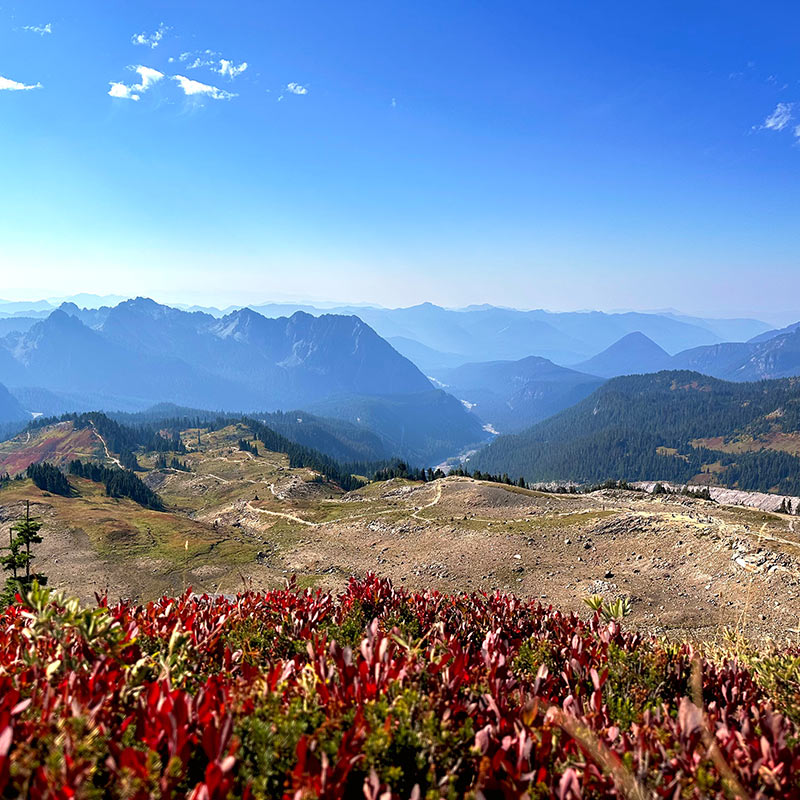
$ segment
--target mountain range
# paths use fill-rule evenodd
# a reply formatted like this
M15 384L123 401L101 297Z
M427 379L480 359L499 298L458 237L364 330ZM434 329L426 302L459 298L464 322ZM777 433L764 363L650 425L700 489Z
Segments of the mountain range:
M522 311L485 305L453 310L427 303L407 308L385 309L368 306L313 307L278 304L231 309L174 308L143 298L103 306L104 298L82 297L90 308L68 299L53 311L51 302L0 306L0 348L0 378L21 407L47 414L94 409L137 411L159 402L239 412L271 412L294 409L289 418L340 419L381 440L370 452L397 455L418 463L445 458L486 441L489 433L516 433L581 401L612 377L670 370L689 370L738 383L800 374L800 323L776 329L753 319L704 319L671 312L570 312Z
M357 422L368 410L386 425L374 432L403 447L396 455L418 459L441 459L485 438L481 423L455 400L433 386L421 371L357 317L337 315L312 316L301 311L284 318L269 319L249 309L240 309L220 318L201 312L186 312L139 298L105 309L84 311L68 303L25 331L15 331L0 339L0 382L35 397L30 387L94 408L136 410L162 401L234 411L267 411L296 408L312 410L315 405L334 401L331 414ZM349 413L357 405L363 414Z
M429 375L440 386L453 394L493 429L501 433L513 433L562 410L586 397L606 379L625 375L650 374L665 370L688 370L730 381L747 382L800 375L800 326L790 326L786 331L773 331L769 337L760 336L750 342L727 342L688 349L672 355L640 331L629 333L595 356L570 368L560 366L546 359L533 356L520 360L482 362L454 367L441 366L430 370Z
M609 378L631 374L652 373L667 369L696 371L706 375L732 381L751 381L794 376L800 374L800 325L793 325L784 330L771 332L767 335L761 335L748 342L727 342L687 349L671 356L652 340L640 332L627 335L596 356L578 365L576 369Z
M402 342L398 348L407 355L413 353L419 367L427 372L432 368L458 366L453 360L454 355L462 363L503 360L517 360L535 354L568 367L584 361L629 333L642 332L671 354L688 348L734 340L745 341L768 330L769 326L761 321L746 319L712 320L668 314L631 312L609 313L596 311L572 312L524 311L487 305L469 307L465 309L445 309L430 302L411 307L391 309L346 306L330 309L331 313L355 313L386 339ZM280 315L290 310L301 310L316 314L322 313L312 306L269 305L252 307L268 316Z
M329 314L359 317L400 352L413 360L423 371L481 361L516 360L535 354L571 367L593 356L627 334L639 331L651 338L671 354L693 347L729 341L746 341L770 330L770 325L755 319L709 319L678 314L674 312L552 312L541 310L528 311L484 305L453 309L425 303L405 308L386 309L367 305L324 305L270 303L249 306L262 315L271 318L288 317L299 311L315 316ZM38 319L53 311L53 301L39 301L31 304L0 302L0 318L8 315L6 326L31 324L25 319ZM101 321L111 311L112 303L103 304L107 298L82 295L67 301L72 313L81 313L81 319L91 325ZM221 320L239 308L220 309L178 306L183 311L197 311Z

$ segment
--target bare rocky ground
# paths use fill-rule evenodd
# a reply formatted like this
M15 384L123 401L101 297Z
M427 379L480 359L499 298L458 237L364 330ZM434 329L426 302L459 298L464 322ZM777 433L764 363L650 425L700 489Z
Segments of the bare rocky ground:
M584 496L542 494L459 478L448 478L431 485L399 488L384 484L372 505L391 500L403 504L403 514L367 513L358 520L342 520L307 529L288 552L280 554L288 574L316 575L324 586L340 584L347 575L372 570L411 588L446 591L501 590L537 598L560 609L585 613L584 597L598 593L609 599L627 595L633 603L632 621L639 629L709 639L720 635L728 627L738 628L750 635L797 639L800 608L800 536L794 534L792 518L679 497L654 497L633 492L606 491Z
M203 438L203 447L185 457L193 472L151 471L144 477L168 502L170 513L147 512L130 502L105 498L96 486L81 481L79 498L49 498L27 482L15 482L0 491L0 538L29 498L44 522L45 543L38 550L38 568L51 576L51 584L89 601L95 591L144 599L192 585L197 591L222 592L273 587L294 574L302 586L337 589L351 576L373 571L411 589L447 591L511 591L566 611L588 613L582 599L592 594L632 599L631 626L656 633L714 641L731 627L754 639L800 640L800 532L796 533L794 516L678 496L606 489L587 495L558 495L452 477L425 484L396 480L370 485L349 495L316 479L308 470L290 470L283 455L267 454L255 458L230 446L242 432L228 429Z

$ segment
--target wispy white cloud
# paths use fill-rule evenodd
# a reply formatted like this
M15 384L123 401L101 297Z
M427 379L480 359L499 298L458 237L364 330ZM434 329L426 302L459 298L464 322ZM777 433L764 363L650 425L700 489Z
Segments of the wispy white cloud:
M0 76L0 90L17 91L24 91L42 88L42 84L38 83L29 85Z
M146 46L152 49L156 48L159 44L168 30L170 29L162 22L156 31L149 34L145 32L134 35L131 40L133 44L138 45Z
M793 117L793 103L786 103L780 102L777 106L773 113L768 116L763 123L762 128L777 131L782 131L788 126Z
M223 58L218 51L207 49L199 51L185 52L180 54L177 59L173 58L168 59L173 64L176 60L186 65L186 69L191 70L202 68L208 68L212 71L227 78L232 79L243 73L248 67L247 61L237 65L234 60Z
M304 95L308 93L308 88L296 82L292 82L287 85L286 90L296 95Z
M41 36L52 33L52 26L50 22L42 26L23 26L23 30L30 32L39 34Z
M243 62L237 66L232 60L220 59L219 63L219 67L220 68L213 70L223 76L233 79L245 71L248 66L247 62Z
M216 100L230 100L238 95L221 89L217 87L199 82L180 75L175 75L172 80L177 81L186 95L200 98L205 97L209 97Z
M201 51L184 52L179 55L177 60L185 64L187 69L195 69L203 67L213 67L217 62L218 53L209 49ZM177 59L169 58L171 64Z
M128 67L138 73L140 77L140 81L136 84L128 85L121 82L110 82L110 89L108 93L112 97L131 100L138 101L143 93L144 93L156 83L164 78L164 74L159 71L149 67L139 65L139 66Z
M391 100L391 107L394 108L398 105L397 104L396 98L393 97Z

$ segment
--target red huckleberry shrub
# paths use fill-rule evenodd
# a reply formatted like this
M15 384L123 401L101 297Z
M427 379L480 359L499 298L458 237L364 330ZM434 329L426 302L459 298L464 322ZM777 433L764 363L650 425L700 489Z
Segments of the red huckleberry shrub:
M3 613L0 631L0 790L5 797L64 798L322 798L413 799L432 798L603 798L800 797L800 749L795 708L768 694L755 671L733 659L704 659L688 645L670 644L623 630L597 613L588 621L509 595L412 593L370 574L363 580L352 579L340 597L295 587L228 598L187 594L142 605L101 601L92 610L38 588Z

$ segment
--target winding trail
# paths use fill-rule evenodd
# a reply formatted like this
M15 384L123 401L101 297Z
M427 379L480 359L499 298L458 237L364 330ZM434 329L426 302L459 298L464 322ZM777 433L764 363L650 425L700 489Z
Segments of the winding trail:
M213 478L224 484L228 484L232 482L232 481L223 478L212 473L205 473L198 476L199 477L208 477Z
M437 484L436 490L436 494L433 500L425 505L414 511L410 516L414 518L431 524L435 520L431 520L424 517L420 517L418 513L435 506L438 504L442 497L442 484L441 482Z
M247 509L253 512L284 518L309 527L319 527L322 523L311 522L303 519L295 515L284 512L279 512L253 507L250 501L246 505Z
M99 432L96 427L94 421L90 421L94 432L102 444L105 452L106 458L114 463L121 469L123 469L123 466L119 460L111 454L107 444L104 438Z

